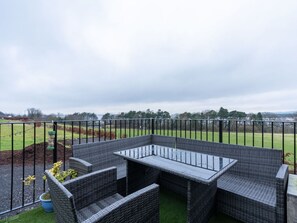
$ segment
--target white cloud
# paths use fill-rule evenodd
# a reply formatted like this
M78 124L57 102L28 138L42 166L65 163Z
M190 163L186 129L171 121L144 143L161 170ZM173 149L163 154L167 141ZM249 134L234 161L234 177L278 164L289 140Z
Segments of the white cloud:
M186 108L198 111L221 106L249 111L294 110L294 97L286 91L295 93L297 44L297 32L294 27L297 21L297 2L261 1L138 1L96 1L86 2L78 1L30 2L16 13L13 1L0 8L5 8L6 13L0 15L0 28L3 34L0 38L0 86L10 97L2 94L0 98L5 110L15 112L22 111L30 105L51 112L75 111L86 109L96 112L130 110L140 108L156 108L163 106L162 110L181 111ZM30 10L30 5L34 5L34 10ZM18 18L15 14L23 15ZM285 95L277 98L278 94Z

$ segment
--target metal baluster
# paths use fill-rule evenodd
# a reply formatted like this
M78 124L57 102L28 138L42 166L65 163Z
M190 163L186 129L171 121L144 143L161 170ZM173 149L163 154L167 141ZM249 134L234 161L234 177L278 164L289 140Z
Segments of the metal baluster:
M127 136L127 130L126 126L127 128L126 124L127 120L125 118L124 123L124 133L125 131L124 135L125 133L125 139Z
M112 125L112 120L109 120L109 135L110 135L109 139L112 140L112 133L111 129Z
M294 174L296 174L296 122L294 122Z
M94 128L95 124L94 123L94 119L92 122L92 142L94 142L94 136L95 132Z
M282 146L283 160L283 164L285 160L284 159L285 155L284 157L285 153L284 151L285 147L285 138L284 133L285 131L284 126L284 122L282 122Z
M235 121L236 125L236 144L238 144L238 121L237 120Z
M131 121L132 120L128 119L127 132L128 137L130 138L131 132Z
M262 120L262 147L264 147L264 122Z
M66 124L64 120L64 124L63 128L64 126L63 141L63 157L64 155L63 160L63 169L65 172L66 166L65 167L66 163Z
M74 128L73 124L73 120L71 123L71 142L72 144L71 145L75 144L74 143L74 129L72 128ZM73 151L72 154L73 156Z
M200 120L200 140L202 140L203 136L202 138L203 134L202 132L203 130L203 122L204 121Z
M231 122L229 119L228 124L228 144L230 144L231 136Z
M179 125L180 129L180 139L182 136L182 128L181 130L182 126L182 120L180 120L180 127Z
M106 141L106 125L107 121L105 119L104 121L104 141Z
M252 130L252 145L255 146L255 136L254 138L255 135L254 134L255 130L254 132L255 127L255 123L253 120L252 125L253 123Z
M99 132L98 137L99 139L98 140L100 143L101 139L101 120L99 120L98 123L98 130Z
M115 120L115 139L117 139L117 120Z
M11 180L10 184L11 182L10 199L10 210L14 209L13 208L13 193L14 189L13 185L14 173L14 127L12 123L11 125Z
M197 120L195 120L195 140L197 140Z
M79 144L81 144L81 121L79 121Z
M208 141L208 120L206 120L206 141Z
M246 121L244 121L244 145L246 145Z
M274 146L273 143L274 145L273 140L273 122L271 122L271 146L272 150Z
M189 120L190 124L190 140L192 137L191 138L192 133L191 128L192 130L192 125L191 120Z
M34 133L33 140L33 144L34 142L33 149L34 150L33 157L33 175L36 176L36 122L34 122L34 130L33 135ZM36 183L37 182L33 181L33 202L35 202L35 193Z
M26 148L25 139L25 123L23 123L23 142L22 157L22 179L24 180L25 178L25 146ZM22 184L22 206L24 206L24 182ZM44 150L45 152L45 149ZM45 156L44 157L45 159Z
M86 143L88 143L88 136L89 138L88 133L88 121L85 122L86 132Z
M214 120L212 120L212 142L214 142Z
M185 127L184 131L185 135L185 138L187 138L187 133L186 135L187 131L187 120L185 120L184 123L185 123Z

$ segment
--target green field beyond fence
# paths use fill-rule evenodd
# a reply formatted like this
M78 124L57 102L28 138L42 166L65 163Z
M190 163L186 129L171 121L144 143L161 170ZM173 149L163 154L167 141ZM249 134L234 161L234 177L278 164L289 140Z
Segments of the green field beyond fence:
M103 126L88 124L85 122L86 125L75 126L64 123L57 125L57 139L59 144L64 144L70 146L75 139L76 143L88 141L88 142L123 138L151 134L152 130L147 127L135 126L129 126L125 128L116 128L112 125L107 125ZM269 148L283 150L286 162L292 165L294 162L294 154L296 154L296 134L292 133L265 132L239 131L228 131L224 130L222 135L223 143ZM20 150L34 144L45 143L48 141L48 131L53 129L53 125L50 123L1 123L0 128L0 151ZM195 131L186 129L181 130L177 129L173 130L168 128L159 129L155 129L154 134L200 140L214 142L219 142L219 132L214 129L206 131L204 129Z
M273 133L273 137L271 133L259 133L245 132L247 133L239 132L232 132L228 133L227 131L223 133L223 143L230 144L234 144L250 146L260 147L284 150L286 152L294 153L294 141L296 146L297 146L296 140L294 140L295 135L292 133L280 134L282 133ZM211 132L213 131L204 131L176 130L172 130L166 129L164 130L155 130L154 134L166 136L178 137L206 141L215 142L219 142L219 132L217 131ZM144 135L151 134L151 130L147 129L138 129L134 128L124 129L107 128L106 131L108 132L112 132L116 138L121 138L139 136ZM100 131L104 131L103 127ZM89 135L88 138L93 137Z
M0 150L19 150L35 143L47 142L48 138L47 131L52 130L52 126L48 124L44 126L45 125L37 126L34 130L34 124L14 124L13 127L8 124L2 124L0 130ZM284 149L285 152L294 152L294 134L290 134L288 133L283 135L279 133L273 133L273 137L271 133L254 133L249 132L245 133L239 132L223 132L223 143L243 145L279 149ZM142 135L151 134L150 130L137 129L133 128L126 129L122 128L96 128L88 127L88 133L85 132L86 127L81 127L81 133L80 135L81 139L88 138L89 142L93 140L94 137L97 142L99 140L96 134L99 130L107 133L107 136L102 135L101 140L107 140L117 138L132 137ZM215 131L213 132L200 131L178 130L156 130L154 134L193 139L215 142L219 142L219 133ZM71 126L67 125L66 124L64 132L64 126L60 125L57 134L58 141L64 140L64 137L66 140L79 139L79 132L72 132Z
M48 131L52 129L52 125L47 124L39 126L37 125L34 129L34 124L22 124L24 123L18 124L14 123L13 126L9 124L2 124L0 127L0 151L11 150L11 149L18 150L22 149L35 143L38 144L38 143L47 142L48 138ZM57 131L57 140L64 140L64 131ZM72 131L65 131L65 139L71 139L72 137ZM77 138L80 136L76 133L73 133L73 138Z

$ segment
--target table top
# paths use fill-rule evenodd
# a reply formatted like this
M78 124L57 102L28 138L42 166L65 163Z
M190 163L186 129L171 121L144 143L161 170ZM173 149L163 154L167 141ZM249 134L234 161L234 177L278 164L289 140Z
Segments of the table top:
M114 154L122 157L130 161L136 162L144 165L148 166L186 178L200 183L209 184L218 178L237 162L238 160L206 154L199 153L187 150L156 145L153 144L130 149L114 152Z

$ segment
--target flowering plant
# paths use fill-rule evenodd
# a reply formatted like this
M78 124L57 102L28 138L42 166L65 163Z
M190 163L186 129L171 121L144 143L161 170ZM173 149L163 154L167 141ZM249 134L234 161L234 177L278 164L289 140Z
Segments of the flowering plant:
M48 171L60 182L64 182L68 176L69 177L72 178L70 179L77 177L77 171L73 169L69 169L64 171L61 170L61 167L63 163L62 161L59 161L55 163L54 162L53 167ZM36 177L33 175L28 175L23 181L25 186L26 185L31 185L32 182L36 180ZM50 199L50 195L49 192L46 192L42 197L43 199L48 200ZM46 180L46 176L44 174L43 179L44 180Z

